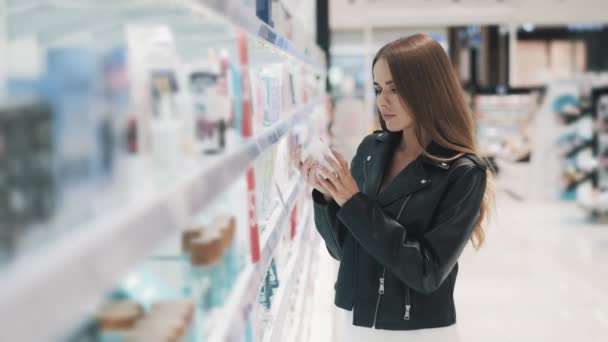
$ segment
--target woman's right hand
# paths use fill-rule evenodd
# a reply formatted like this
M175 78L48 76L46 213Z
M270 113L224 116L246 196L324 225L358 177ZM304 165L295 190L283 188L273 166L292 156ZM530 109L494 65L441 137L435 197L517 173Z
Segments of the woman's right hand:
M329 201L332 198L329 191L318 181L316 175L318 170L320 166L318 162L316 161L310 156L303 162L301 160L301 155L302 149L301 145L297 145L295 152L295 158L294 163L296 168L302 175L306 183L324 195L325 200Z

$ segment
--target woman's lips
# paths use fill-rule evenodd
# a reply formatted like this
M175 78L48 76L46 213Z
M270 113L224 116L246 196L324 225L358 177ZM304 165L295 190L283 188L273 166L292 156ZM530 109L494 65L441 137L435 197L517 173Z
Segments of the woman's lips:
M393 114L384 114L382 115L385 120L388 119L394 118L397 115Z

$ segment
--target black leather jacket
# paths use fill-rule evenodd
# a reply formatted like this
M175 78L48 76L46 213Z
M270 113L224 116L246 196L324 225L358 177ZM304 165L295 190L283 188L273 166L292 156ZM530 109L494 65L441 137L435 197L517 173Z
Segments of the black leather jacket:
M409 330L449 326L456 322L453 293L458 270L457 261L469 239L477 219L486 184L486 166L478 157L466 155L448 163L438 162L421 155L397 175L382 192L378 193L385 170L401 137L401 133L378 131L366 137L360 145L351 164L351 172L361 191L340 208L334 201L326 202L318 191L313 191L315 223L331 255L341 262L336 287L335 304L341 308L354 311L354 325L392 330ZM456 156L455 152L443 148L432 142L426 149L432 155L444 157Z

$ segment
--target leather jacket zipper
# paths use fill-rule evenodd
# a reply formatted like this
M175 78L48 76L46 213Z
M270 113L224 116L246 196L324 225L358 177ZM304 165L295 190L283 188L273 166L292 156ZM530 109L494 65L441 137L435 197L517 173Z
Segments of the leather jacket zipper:
M377 326L376 325L377 317L379 311L379 307L382 296L384 293L384 285L386 270L386 268L383 268L382 276L379 279L379 286L378 293L377 302L374 315L373 327Z
M380 302L385 290L385 283L386 268L383 268L382 275L379 279L379 285L377 301L374 316L372 328L376 327L378 312L379 312ZM411 308L410 289L406 285L405 290L405 298L406 300L405 305L405 309L404 320L410 320L411 316ZM406 205L409 201L413 194L410 194L405 200L400 209L396 220L398 221L400 218ZM366 190L366 179L367 181L366 172L366 163L364 163L363 171L364 173L364 193Z
M411 317L410 313L411 309L410 288L406 286L405 287L405 311L403 319L407 321L409 321ZM412 196L411 193L405 200L401 207L397 217L397 220L399 220L401 216L406 205Z
M411 317L410 314L411 306L410 291L409 287L406 286L405 289L405 309L404 320L409 321Z

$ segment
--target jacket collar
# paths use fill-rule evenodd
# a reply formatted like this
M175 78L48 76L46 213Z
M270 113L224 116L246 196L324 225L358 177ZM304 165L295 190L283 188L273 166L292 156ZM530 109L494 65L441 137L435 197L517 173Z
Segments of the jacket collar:
M458 152L451 150L440 145L434 141L431 141L426 148L427 153L432 156L437 157L440 159L448 159L452 158L458 154ZM390 153L395 148L397 143L401 140L402 132L383 131L374 131L375 139L380 142L387 142L390 146ZM433 166L443 170L448 170L453 162L451 161L440 161L432 159L425 155L420 156L420 158L425 164Z
M458 152L451 150L440 145L433 140L426 148L426 152L430 155L437 158L442 159L451 159L455 157L458 153ZM426 164L431 165L443 170L448 170L451 166L453 160L436 160L429 157L423 154L421 157Z
M374 133L377 142L371 150L369 155L364 156L364 177L366 178L364 192L369 195L377 199L382 206L392 203L397 200L420 190L430 185L431 181L424 166L426 162L424 155L415 160L397 175L384 190L380 191L380 187L384 177L385 171L389 164L395 149L401 139L402 134L384 131ZM432 165L445 169L449 168L449 163L444 166L439 163L433 161Z

